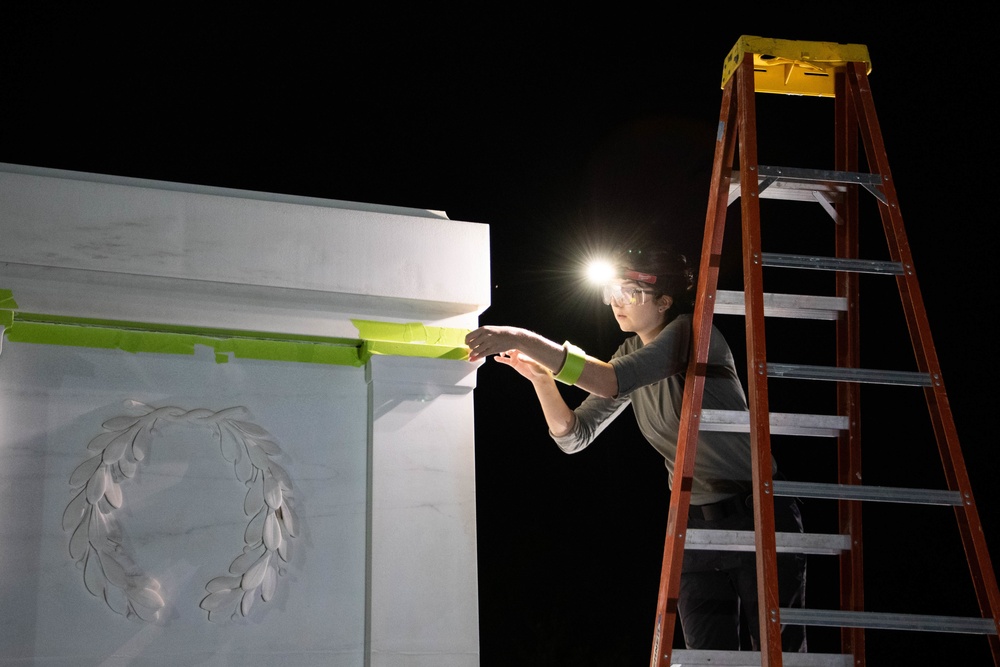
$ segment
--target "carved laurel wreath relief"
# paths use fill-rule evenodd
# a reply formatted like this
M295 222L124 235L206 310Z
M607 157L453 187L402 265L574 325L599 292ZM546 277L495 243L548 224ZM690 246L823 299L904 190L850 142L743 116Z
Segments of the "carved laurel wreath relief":
M199 602L211 621L248 616L255 601L272 599L282 563L288 562L290 541L298 534L297 518L290 505L291 484L288 473L270 458L281 454L279 446L265 429L246 420L250 413L245 407L233 407L214 412L208 409L185 410L171 406L157 408L129 399L125 404L141 413L137 416L117 416L104 422L103 431L87 444L92 455L75 469L68 482L76 495L63 512L63 530L72 531L68 553L82 567L84 583L89 593L101 598L119 615L154 622L165 604L158 581L135 565L114 512L124 506L123 486L147 456L158 422L179 422L212 428L216 433L223 458L234 466L236 477L249 488L242 504L248 520L242 551L232 562L227 573L206 583L207 595Z

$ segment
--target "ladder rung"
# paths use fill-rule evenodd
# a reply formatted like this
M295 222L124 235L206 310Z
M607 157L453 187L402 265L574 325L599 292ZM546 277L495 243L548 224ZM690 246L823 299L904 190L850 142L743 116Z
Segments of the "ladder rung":
M922 386L933 386L930 374L917 372L850 368L776 363L767 362L767 377L794 379L822 380L879 384Z
M838 499L915 504L958 506L963 504L961 493L957 491L932 489L915 489L907 488L801 482L784 480L773 481L775 496L792 496L808 498Z
M834 534L775 532L776 552L783 553L787 552L826 555L838 555L851 549L851 539L850 535ZM755 547L755 532L749 531L698 529L688 529L685 544L685 549L723 551L753 551Z
M849 420L846 416L832 415L818 415L787 413L769 413L770 432L775 435L796 435L803 436L836 437L849 426ZM749 432L750 414L747 410L734 410L702 409L699 427L701 431Z
M881 189L883 181L879 174L757 165L759 198L765 198L787 200L836 202L842 199L847 185L861 185L883 203L888 203ZM733 171L730 181L729 204L741 195L741 172Z
M901 262L815 256L797 255L778 253L761 253L762 262L764 266L818 270L823 270L886 275L903 275L905 270Z
M846 184L860 185L864 187L880 187L883 182L881 175L872 173L785 167L766 165L757 165L758 179L764 179L771 178L786 182L814 183L819 184Z
M997 634L996 624L992 618L940 616L856 611L782 608L780 612L780 621L786 624L896 630L927 631L950 633L985 634Z
M708 666L731 667L758 667L762 664L760 652L752 651L733 651L677 649L670 653L670 667L695 667ZM803 653L782 653L782 666L787 667L853 667L853 656L846 654Z
M763 297L764 305L764 316L771 317L823 320L836 320L839 313L847 310L847 299L843 297L831 297L787 294L765 293ZM745 292L729 290L718 290L716 294L714 312L720 314L745 315Z

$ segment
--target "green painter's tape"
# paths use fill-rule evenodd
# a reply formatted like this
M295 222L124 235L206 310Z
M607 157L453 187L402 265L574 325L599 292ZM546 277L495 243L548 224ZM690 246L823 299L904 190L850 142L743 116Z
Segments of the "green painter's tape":
M361 351L361 358L366 361L373 355L382 355L453 359L468 359L468 352L464 340L468 331L463 329L425 326L421 323L393 323L363 320L352 320L364 342Z
M0 289L0 310L14 310L18 308L17 304L13 297L11 290L5 289Z
M269 339L223 336L215 332L189 333L166 331L127 329L89 323L53 322L38 321L39 316L35 315L28 321L23 321L19 313L16 321L5 330L6 338L12 342L61 345L107 349L118 349L129 352L193 355L197 345L214 348L218 363L228 362L231 355L238 358L356 366L362 366L357 340L347 345L338 338L327 341L285 338L281 339Z
M249 359L357 366L364 365L372 355L384 355L463 360L469 357L464 341L467 330L426 326L421 323L392 323L352 319L359 332L359 338L320 337L192 327L46 315L16 311L17 305L10 290L0 290L0 326L4 327L3 336L12 342L46 344L121 350L132 353L149 353L193 355L198 345L214 349L216 363L226 363L233 357Z

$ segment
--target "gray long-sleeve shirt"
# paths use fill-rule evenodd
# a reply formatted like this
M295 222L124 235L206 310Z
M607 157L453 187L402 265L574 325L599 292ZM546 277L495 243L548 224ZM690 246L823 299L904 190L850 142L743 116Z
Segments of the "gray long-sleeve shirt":
M616 372L620 392L613 398L604 398L590 394L574 411L576 416L573 431L563 436L552 436L557 445L567 453L577 452L588 446L611 420L631 403L641 432L654 448L663 455L672 487L685 375L691 344L691 315L681 315L669 323L650 344L644 346L638 336L629 337L617 350L610 361ZM715 502L750 489L751 457L749 436L744 433L720 432L700 432L692 488L691 503L697 505ZM713 327L702 408L737 410L748 410L745 394L737 374L731 350L720 332ZM772 458L772 473L776 471Z

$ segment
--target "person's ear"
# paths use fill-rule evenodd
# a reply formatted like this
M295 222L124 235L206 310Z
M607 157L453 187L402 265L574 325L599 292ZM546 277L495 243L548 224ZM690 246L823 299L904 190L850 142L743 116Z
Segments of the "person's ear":
M658 300L658 308L659 312L666 312L672 305L673 301L671 297L667 295L662 295Z

